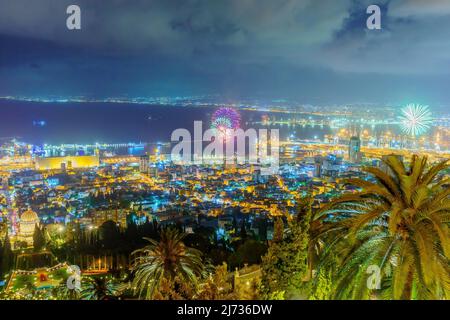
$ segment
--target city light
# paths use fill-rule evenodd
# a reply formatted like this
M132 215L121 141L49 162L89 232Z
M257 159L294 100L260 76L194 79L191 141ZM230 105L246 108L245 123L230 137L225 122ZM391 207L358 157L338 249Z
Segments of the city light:
M285 319L306 316L304 308L311 300L450 300L450 96L445 89L450 80L447 6L436 0L426 8L422 0L381 1L371 6L365 1L190 1L78 1L78 5L46 0L0 2L0 300L97 300L154 300L142 315L161 314L170 319L267 318ZM74 310L91 315L85 307L70 307L59 313L46 304L3 311L4 318L29 309L33 316L75 316ZM122 317L139 317L138 311L121 303L118 309L110 303L100 311L102 319L107 309ZM284 318L278 314L289 306L280 300L304 301ZM338 315L335 303L327 309L323 301L312 314L320 315L325 308ZM365 317L350 307L342 314Z

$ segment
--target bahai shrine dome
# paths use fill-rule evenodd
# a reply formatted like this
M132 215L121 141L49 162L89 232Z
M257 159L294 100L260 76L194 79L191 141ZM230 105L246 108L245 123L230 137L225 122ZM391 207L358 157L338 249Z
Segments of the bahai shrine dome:
M19 227L19 238L21 241L25 241L28 245L32 246L33 244L33 237L36 225L38 225L40 221L38 216L36 212L35 212L30 209L26 210L28 211L23 212L20 218Z

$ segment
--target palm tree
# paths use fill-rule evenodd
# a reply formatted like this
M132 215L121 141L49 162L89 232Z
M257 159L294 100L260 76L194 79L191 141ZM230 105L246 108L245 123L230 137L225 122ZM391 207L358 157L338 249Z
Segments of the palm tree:
M450 213L450 190L448 177L442 178L443 173L449 166L446 160L432 166L427 165L427 157L413 156L408 168L398 157L388 157L385 161L386 171L373 167L362 168L374 178L374 182L358 179L352 179L348 182L360 188L359 192L344 195L332 202L323 212L333 219L332 225L336 231L329 246L340 259L340 267L335 276L335 297L344 299L353 298L370 298L375 292L379 293L377 297L395 299L450 299L450 235L449 231ZM372 265L379 267L381 280L379 291L368 285L368 268Z
M107 300L115 298L115 294L117 290L117 284L111 280L104 277L89 277L89 278L82 279L87 281L83 282L82 283L81 298L85 300Z
M143 238L151 243L145 247L134 252L137 256L134 261L132 270L134 273L133 286L138 292L140 296L144 295L148 299L152 299L162 284L172 283L174 281L182 281L186 283L196 283L198 277L202 274L203 266L200 251L185 246L183 242L184 234L179 233L176 229L168 228L161 231L159 242L148 238Z
M307 281L312 280L314 271L319 272L318 268L323 266L320 260L321 256L326 256L329 254L327 242L330 238L329 234L333 235L337 232L343 230L343 227L336 224L329 223L330 209L327 207L320 209L313 209L314 198L312 196L304 198L296 198L299 204L296 217L297 222L301 227L302 229L307 230L307 265L308 269L304 279ZM329 264L334 265L333 261L329 259L325 262Z
M53 291L58 300L79 300L80 296L80 290L76 288L70 289L67 284L63 281L61 284L56 287L55 287Z

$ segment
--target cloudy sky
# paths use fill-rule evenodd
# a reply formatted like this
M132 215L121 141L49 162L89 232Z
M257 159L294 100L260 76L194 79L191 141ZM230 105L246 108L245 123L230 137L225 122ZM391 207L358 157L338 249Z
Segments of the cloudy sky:
M45 95L156 96L162 95L219 94L231 98L240 96L296 99L306 103L356 103L360 102L395 103L417 102L438 106L450 106L450 91L448 87L450 76L450 0L180 0L0 0L0 95ZM79 4L82 12L82 30L70 31L66 28L66 7L71 4ZM378 4L382 9L382 30L366 30L366 9L369 4Z

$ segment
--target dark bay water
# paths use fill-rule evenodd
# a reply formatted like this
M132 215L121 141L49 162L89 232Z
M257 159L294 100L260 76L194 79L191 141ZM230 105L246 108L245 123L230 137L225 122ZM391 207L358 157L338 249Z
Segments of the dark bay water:
M43 103L0 100L0 138L15 137L21 141L38 144L46 144L77 143L81 144L94 143L152 142L163 141L170 141L171 132L178 128L185 128L193 132L193 121L198 120L203 121L205 130L209 127L211 116L218 107L189 107L107 103ZM310 126L270 126L280 129L280 137L284 138L293 134L296 138L303 139L322 138L324 134L328 134L332 132L329 127ZM268 113L249 111L241 111L241 127L245 129L251 126L257 128L259 127L251 123L261 121L261 116ZM282 118L288 118L284 114Z

